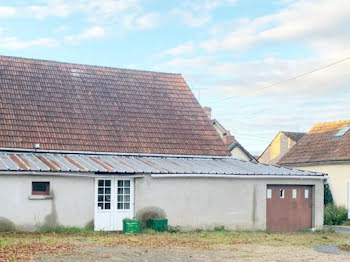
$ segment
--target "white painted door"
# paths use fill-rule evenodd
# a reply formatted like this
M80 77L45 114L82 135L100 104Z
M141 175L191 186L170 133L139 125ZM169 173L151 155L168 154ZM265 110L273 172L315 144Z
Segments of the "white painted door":
M122 179L116 178L115 181L116 196L116 200L117 200L113 210L113 216L112 220L113 224L113 230L123 230L123 219L128 218L133 218L134 202L134 187L133 180L129 179Z
M118 231L123 229L123 218L133 218L134 214L134 182L132 178L95 178L95 213L94 228L95 230L110 231Z

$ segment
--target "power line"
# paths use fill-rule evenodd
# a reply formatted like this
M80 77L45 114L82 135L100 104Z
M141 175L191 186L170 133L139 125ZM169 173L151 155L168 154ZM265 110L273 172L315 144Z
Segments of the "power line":
M283 84L292 80L294 80L316 72L324 69L335 65L350 59L350 57L349 57L342 59L327 65L313 70L306 73L300 74L282 81L275 83L272 84L265 87L260 88L255 90L256 91L258 91L266 89L279 85ZM231 97L226 97L226 98L215 101L213 101L214 103L231 99L237 96L229 96Z

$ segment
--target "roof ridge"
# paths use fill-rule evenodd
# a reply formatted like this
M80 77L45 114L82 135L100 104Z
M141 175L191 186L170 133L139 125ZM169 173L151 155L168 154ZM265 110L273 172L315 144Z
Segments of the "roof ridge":
M180 73L163 72L147 70L132 69L109 66L105 66L97 65L87 64L72 62L64 62L56 60L43 59L35 58L22 57L18 56L12 56L0 55L0 60L3 58L7 59L22 60L31 61L33 62L38 61L36 62L51 63L58 64L66 66L76 66L85 67L107 69L116 69L125 71L129 71L135 73L139 72L142 73L152 73L168 75L181 76L183 75Z

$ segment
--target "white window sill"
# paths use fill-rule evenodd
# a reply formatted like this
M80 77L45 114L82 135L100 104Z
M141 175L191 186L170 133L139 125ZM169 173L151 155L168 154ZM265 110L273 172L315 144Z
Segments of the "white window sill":
M53 199L53 197L49 195L32 195L27 198L30 200L49 200Z

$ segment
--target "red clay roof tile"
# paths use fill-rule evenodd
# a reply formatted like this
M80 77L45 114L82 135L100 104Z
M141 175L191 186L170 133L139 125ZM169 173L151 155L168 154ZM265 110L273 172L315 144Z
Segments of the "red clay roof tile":
M228 155L226 148L184 80L180 74L162 73L103 67L0 56L0 147L17 148L33 148L34 143L40 143L41 149L58 150L87 151L133 153L213 155Z
M315 124L312 129L297 142L290 150L277 164L287 164L289 165L296 164L329 161L350 161L350 132L347 132L343 137L334 137L335 134L341 129L346 126L350 126L350 120L345 120L343 121L339 121Z

